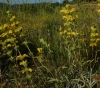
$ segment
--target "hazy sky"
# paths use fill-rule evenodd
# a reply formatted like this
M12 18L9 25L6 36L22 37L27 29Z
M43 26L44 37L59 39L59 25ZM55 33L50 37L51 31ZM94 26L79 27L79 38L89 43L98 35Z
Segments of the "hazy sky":
M12 4L16 4L14 3L19 4L20 4L24 2L24 3L29 2L27 3L32 3L45 2L53 2L53 3L57 2L62 3L64 1L62 0L9 0ZM7 2L7 0L0 0L0 2L8 3ZM68 0L71 1L73 0Z
M15 3L20 4L24 2L25 4L25 2L32 3L45 2L54 2L52 3L58 2L62 3L64 1L62 0L9 0L13 5ZM7 0L0 0L0 2L4 2L7 3Z

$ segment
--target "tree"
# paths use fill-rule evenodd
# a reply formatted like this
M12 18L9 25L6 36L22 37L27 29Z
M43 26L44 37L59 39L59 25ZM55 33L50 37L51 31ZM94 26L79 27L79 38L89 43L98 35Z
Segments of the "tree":
M63 3L67 3L71 1L77 3L83 2L87 2L98 1L96 0L64 0Z
M64 4L68 3L68 0L64 0L63 3Z

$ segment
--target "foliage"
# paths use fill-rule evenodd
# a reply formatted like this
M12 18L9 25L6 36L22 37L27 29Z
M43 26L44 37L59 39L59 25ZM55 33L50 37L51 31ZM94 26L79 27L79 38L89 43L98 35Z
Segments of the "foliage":
M30 4L16 5L15 4L16 8L10 9L10 11L7 11L7 15L5 12L8 8L3 9L2 7L0 11L2 12L0 20L1 21L0 26L0 57L1 75L0 73L1 81L0 86L5 88L14 88L12 87L19 88L73 88L96 88L97 85L99 88L99 84L100 78L99 79L100 68L99 64L100 56L100 48L99 46L100 42L99 17L100 17L98 13L96 12L100 12L97 6L94 4L91 5L91 3L85 4L72 5L68 4L62 7L63 3L60 7L59 5L53 7L51 3L45 4L47 3L43 3L41 4L34 4L34 6ZM15 13L14 9L18 9ZM35 47L32 46L35 45Z

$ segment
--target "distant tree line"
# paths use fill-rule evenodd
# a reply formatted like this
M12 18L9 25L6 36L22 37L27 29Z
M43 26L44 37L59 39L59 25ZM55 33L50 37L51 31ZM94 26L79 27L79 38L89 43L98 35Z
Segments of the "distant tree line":
M82 2L94 2L98 0L72 0L72 2L77 2L75 3L79 2L77 3ZM69 3L71 1L69 0L64 0L63 3Z

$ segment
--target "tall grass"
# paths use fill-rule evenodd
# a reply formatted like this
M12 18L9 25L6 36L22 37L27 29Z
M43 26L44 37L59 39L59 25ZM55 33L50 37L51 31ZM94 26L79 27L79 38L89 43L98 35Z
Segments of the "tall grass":
M96 3L86 3L66 5L58 4L45 3L37 4L30 4L26 4L9 6L5 5L2 6L0 10L0 16L1 14L0 22L0 26L2 30L0 32L1 43L0 44L0 53L1 51L0 57L1 75L1 80L0 84L1 88L35 88L95 88L95 86L99 86L99 80L96 79L96 77L99 77L100 70L99 63L99 53L100 45L99 47L100 41L99 19L100 15L96 12L99 8ZM8 39L15 39L16 43L11 41L7 42ZM65 14L60 12L60 10L64 10L66 12ZM64 20L63 21L64 16L67 17L71 17ZM3 36L5 35L2 33L8 33L8 35ZM11 43L11 46L7 45ZM95 41L98 39L98 42ZM13 35L11 34L16 33ZM15 23L18 22L18 24ZM13 19L12 21L10 20ZM93 36L91 35L94 34Z

